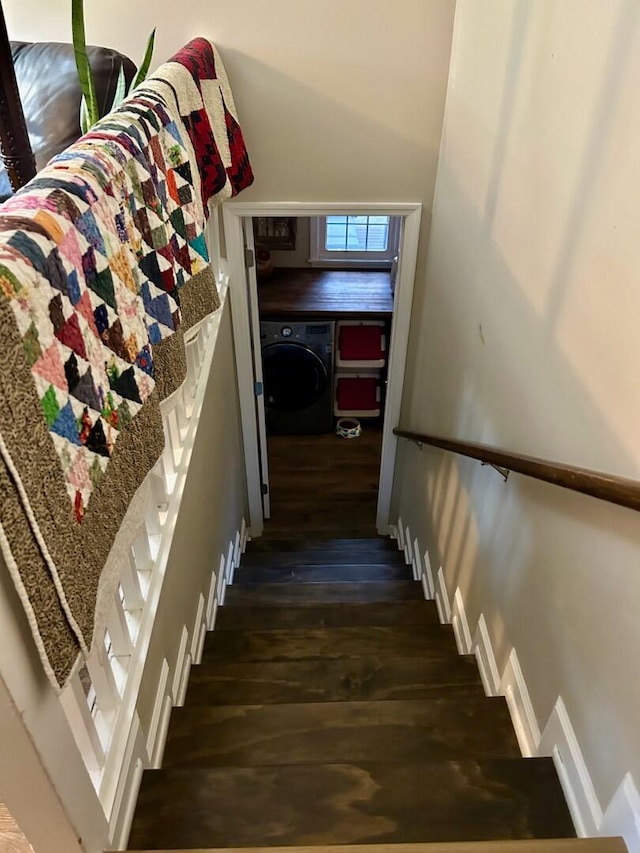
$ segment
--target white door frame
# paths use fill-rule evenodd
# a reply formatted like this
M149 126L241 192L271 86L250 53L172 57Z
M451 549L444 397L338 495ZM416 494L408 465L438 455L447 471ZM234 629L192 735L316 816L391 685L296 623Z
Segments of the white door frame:
M250 536L259 537L263 530L263 516L254 387L243 237L243 217L288 216L306 217L347 214L400 216L403 220L398 273L395 290L392 332L389 351L388 380L385 408L376 524L379 534L386 535L390 532L389 516L395 466L397 440L392 431L398 423L402 398L422 208L420 203L360 203L249 202L234 201L223 204L223 211L236 362L245 458Z

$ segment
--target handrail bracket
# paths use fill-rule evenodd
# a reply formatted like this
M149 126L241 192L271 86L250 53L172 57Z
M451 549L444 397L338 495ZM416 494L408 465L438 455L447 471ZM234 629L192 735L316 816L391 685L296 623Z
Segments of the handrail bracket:
M507 482L510 474L510 469L487 462L481 460L481 465L490 467L499 473L503 478L505 483Z

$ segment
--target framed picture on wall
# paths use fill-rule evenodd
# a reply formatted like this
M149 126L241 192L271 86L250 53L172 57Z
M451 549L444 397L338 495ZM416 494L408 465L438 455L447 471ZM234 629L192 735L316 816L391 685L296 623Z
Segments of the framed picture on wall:
M273 250L291 250L295 249L296 236L296 217L259 217L255 219L255 240L262 247Z

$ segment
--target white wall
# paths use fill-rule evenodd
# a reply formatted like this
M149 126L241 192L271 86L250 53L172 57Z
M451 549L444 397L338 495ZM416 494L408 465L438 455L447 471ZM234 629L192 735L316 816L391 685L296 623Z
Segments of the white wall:
M101 3L85 2L87 41L117 47L138 62L149 30L157 24L156 62L164 61L187 40L199 34L214 40L220 48L229 74L256 177L255 185L243 194L243 200L422 201L430 208L434 183L450 48L454 0L397 0L392 4L379 0L192 0L181 10L173 0L141 3L123 0ZM6 0L3 4L11 39L70 41L69 0Z
M477 441L640 479L640 395L636 375L640 352L640 158L640 7L636 0L458 0L450 77L424 295L415 308L410 349L410 372L402 419L405 428ZM450 591L461 588L472 629L483 611L502 672L512 645L516 648L541 728L559 694L563 697L603 808L629 770L640 780L640 527L638 514L514 475L506 485L495 472L469 460L405 443L400 450L395 495L396 509L431 553L435 570L442 563Z

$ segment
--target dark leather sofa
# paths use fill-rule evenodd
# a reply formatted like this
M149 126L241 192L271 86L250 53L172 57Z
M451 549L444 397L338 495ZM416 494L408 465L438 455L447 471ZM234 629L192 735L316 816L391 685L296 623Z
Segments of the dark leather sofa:
M42 168L52 157L63 150L81 135L79 120L81 92L76 69L72 45L52 42L38 43L10 42L18 86L31 144L38 169ZM101 47L88 47L88 53L93 72L101 115L107 112L113 100L120 68L123 64L128 83L135 77L136 67L127 57L112 49ZM0 157L0 202L12 194L7 174Z

